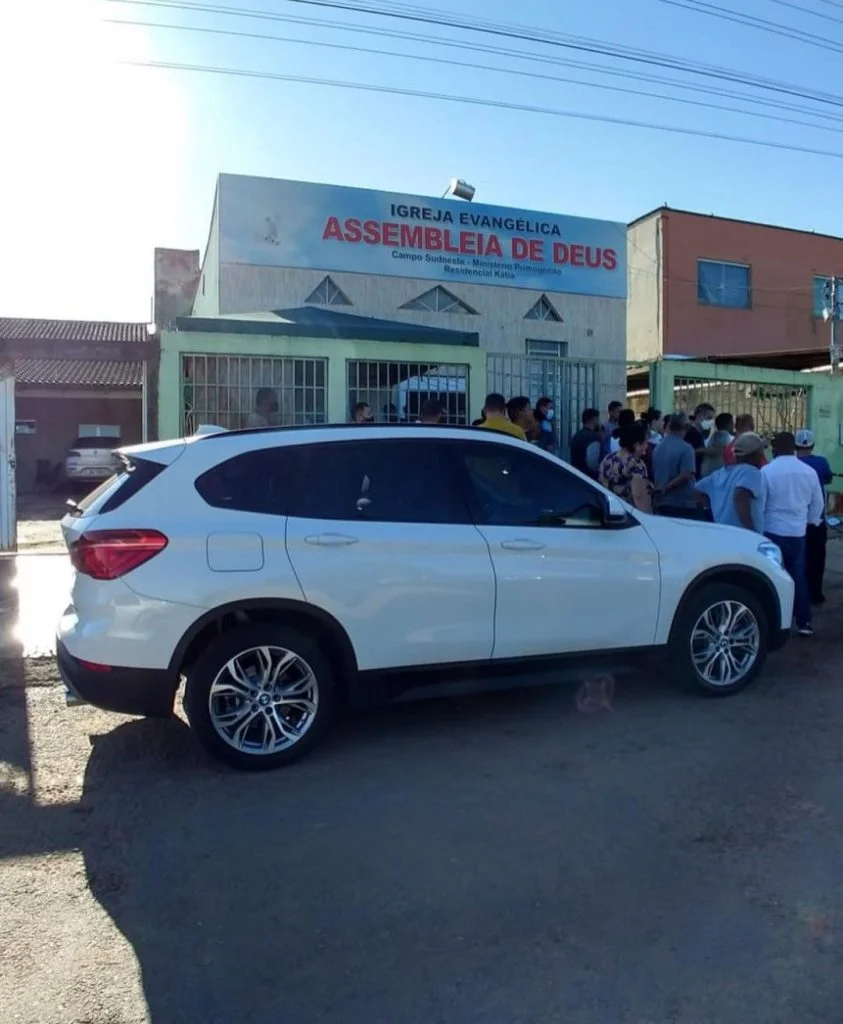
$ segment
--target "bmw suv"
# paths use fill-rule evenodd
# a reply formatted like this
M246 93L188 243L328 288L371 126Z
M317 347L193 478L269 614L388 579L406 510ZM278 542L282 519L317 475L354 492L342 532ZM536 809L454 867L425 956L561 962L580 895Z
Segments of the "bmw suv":
M198 436L125 448L119 452L122 469L77 505L61 523L75 571L71 603L58 624L57 662L72 697L108 710L142 716L170 716L180 681L184 682L184 707L193 732L211 753L236 768L261 769L283 765L314 747L343 703L380 701L429 681L506 679L517 685L567 659L666 652L673 675L704 694L731 695L746 686L790 631L794 587L775 545L748 530L643 515L553 456L513 438L484 429L389 425L381 427L330 426L229 431L211 428Z

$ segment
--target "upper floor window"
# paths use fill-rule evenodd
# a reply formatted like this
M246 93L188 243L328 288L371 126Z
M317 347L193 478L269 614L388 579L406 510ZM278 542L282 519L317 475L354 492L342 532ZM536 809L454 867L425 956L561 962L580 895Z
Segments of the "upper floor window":
M555 322L562 322L563 318L558 312L544 293L540 298L527 312L524 318L531 320L539 320Z
M307 298L305 301L312 304L336 305L353 305L340 288L337 286L330 276L326 276Z
M403 304L400 308L408 310L457 314L476 314L476 310L473 309L445 288L438 286Z
M698 278L698 304L739 309L751 309L751 269L748 265L705 260L697 260Z
M563 358L568 356L568 341L548 341L541 339L526 339L526 355L538 358Z

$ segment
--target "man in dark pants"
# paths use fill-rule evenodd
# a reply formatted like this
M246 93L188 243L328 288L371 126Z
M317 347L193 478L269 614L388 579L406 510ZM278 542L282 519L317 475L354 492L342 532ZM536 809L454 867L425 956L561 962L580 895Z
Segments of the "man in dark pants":
M820 525L823 513L823 497L817 474L796 455L795 436L789 432L781 432L773 438L773 461L762 470L767 486L764 514L764 528L766 536L780 547L785 570L792 576L795 585L794 616L797 632L804 637L812 636L811 609L805 562L805 537L807 524Z
M796 455L816 472L823 490L823 516L820 525L807 524L806 533L806 573L812 605L824 603L823 584L826 560L827 528L825 513L825 488L832 482L833 476L829 463L825 457L814 453L814 439L812 431L808 429L803 429L796 432Z
M707 513L700 506L695 489L695 453L693 448L685 439L689 421L684 413L677 413L668 418L665 437L654 449L652 454L653 476L656 494L656 514L669 517L698 520L708 518Z

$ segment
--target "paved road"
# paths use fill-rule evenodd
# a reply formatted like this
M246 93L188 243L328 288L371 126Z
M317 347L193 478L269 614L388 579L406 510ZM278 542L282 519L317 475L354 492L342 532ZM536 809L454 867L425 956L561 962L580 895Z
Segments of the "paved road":
M50 664L6 658L0 680L0 1015L5 1024L590 1024L837 1024L843 1017L843 691L838 640L843 588L837 587L813 641L788 646L753 690L729 701L701 701L670 690L657 678L619 681L612 710L583 714L568 687L400 707L356 719L319 753L289 771L258 777L230 773L206 761L179 720L162 724L133 721L85 709L65 713Z

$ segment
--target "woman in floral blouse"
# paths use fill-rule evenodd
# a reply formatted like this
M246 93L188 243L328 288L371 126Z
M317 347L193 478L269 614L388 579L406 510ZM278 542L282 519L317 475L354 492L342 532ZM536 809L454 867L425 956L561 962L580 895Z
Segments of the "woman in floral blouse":
M644 457L647 447L647 429L641 422L621 430L619 450L606 456L599 467L599 481L602 486L643 512L652 513L652 496Z

